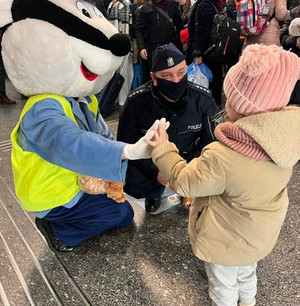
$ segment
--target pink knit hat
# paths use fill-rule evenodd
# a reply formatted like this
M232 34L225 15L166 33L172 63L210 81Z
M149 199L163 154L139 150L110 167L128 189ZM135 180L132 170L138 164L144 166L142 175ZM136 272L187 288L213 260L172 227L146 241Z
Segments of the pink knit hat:
M268 46L253 44L246 47L242 54L238 63L229 70L224 80L224 91L227 98L227 101L236 112L244 115L248 115L270 111L280 110L288 104L292 92L296 83L300 76L300 59L296 54L284 50L280 47L274 45Z

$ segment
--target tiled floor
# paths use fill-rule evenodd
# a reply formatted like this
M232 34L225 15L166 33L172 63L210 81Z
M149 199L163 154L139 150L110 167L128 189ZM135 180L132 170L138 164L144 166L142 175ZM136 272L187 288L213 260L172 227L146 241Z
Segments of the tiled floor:
M158 215L150 215L134 204L135 215L134 224L122 230L105 232L83 243L75 253L65 256L55 256L48 248L43 238L35 227L33 215L23 210L14 194L10 162L11 143L8 137L17 120L25 101L18 100L17 105L8 106L0 105L0 125L1 129L0 144L0 229L0 305L70 305L133 306L138 305L147 306L209 306L206 278L203 263L192 254L187 233L188 211L178 205ZM298 162L289 186L290 202L289 210L277 244L273 252L259 263L258 274L259 279L257 299L257 305L300 306L300 208L300 166ZM106 119L114 134L118 121L117 116ZM19 98L11 89L11 96Z

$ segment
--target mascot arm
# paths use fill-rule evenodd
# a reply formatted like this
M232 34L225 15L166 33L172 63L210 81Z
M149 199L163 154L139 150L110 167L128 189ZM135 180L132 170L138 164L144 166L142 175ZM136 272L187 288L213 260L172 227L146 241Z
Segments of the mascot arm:
M27 147L44 159L49 162L77 173L100 178L111 181L120 182L124 182L127 166L127 161L122 161L121 158L125 143L115 141L94 133L82 130L77 126L73 120L66 116L60 104L55 100L51 99L47 99L36 104L30 109L21 121L21 128Z
M114 138L108 126L103 119L99 112L98 111L97 119L97 123L100 128L101 134L104 137L109 139L114 140Z

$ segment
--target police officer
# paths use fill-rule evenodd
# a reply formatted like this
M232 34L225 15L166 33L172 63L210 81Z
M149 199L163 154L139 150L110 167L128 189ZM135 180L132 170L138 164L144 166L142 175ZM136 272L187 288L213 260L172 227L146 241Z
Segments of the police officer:
M187 80L187 67L184 55L177 49L172 42L159 47L152 54L153 59L152 64L151 81L131 92L120 115L117 139L129 143L134 143L143 136L157 118L165 117L170 123L168 131L170 141L174 142L178 148L181 156L188 161L199 156L203 147L214 140L214 129L220 116L218 108L209 89L193 84ZM167 181L150 159L141 160L129 161L126 177L125 192L136 198L145 198L145 207L148 212L155 212L161 205L161 196L164 192Z

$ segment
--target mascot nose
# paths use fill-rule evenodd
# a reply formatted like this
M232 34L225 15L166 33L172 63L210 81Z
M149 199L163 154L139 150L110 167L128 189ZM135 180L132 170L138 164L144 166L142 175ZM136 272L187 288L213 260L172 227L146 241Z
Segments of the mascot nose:
M114 55L119 56L123 56L127 54L131 49L131 42L128 36L124 34L118 33L116 34L114 34L109 40L109 49Z

